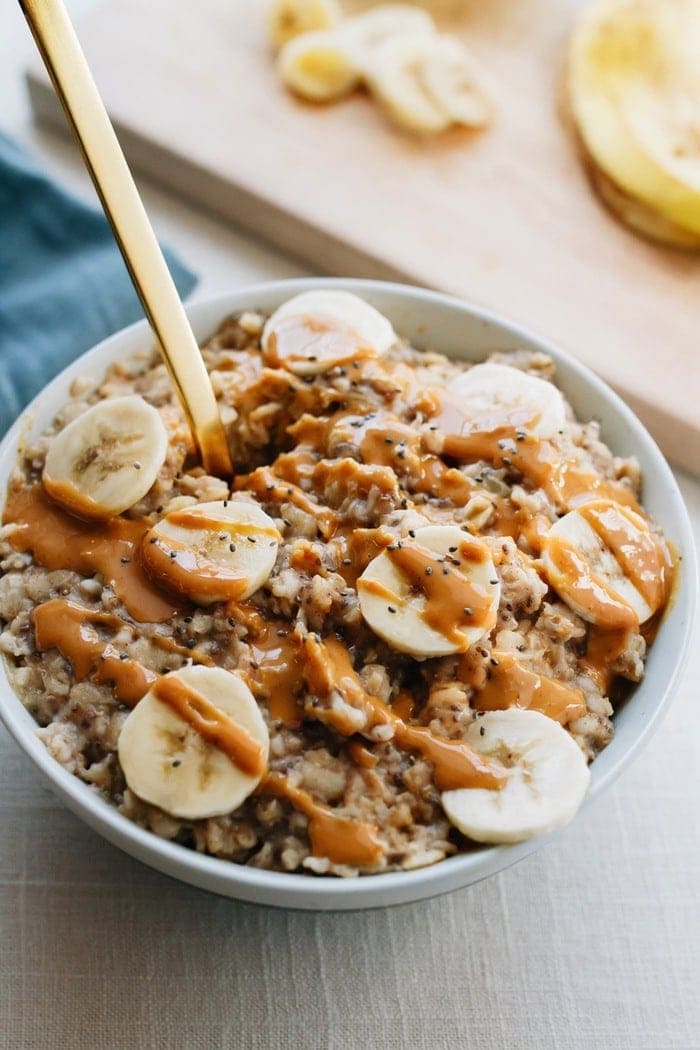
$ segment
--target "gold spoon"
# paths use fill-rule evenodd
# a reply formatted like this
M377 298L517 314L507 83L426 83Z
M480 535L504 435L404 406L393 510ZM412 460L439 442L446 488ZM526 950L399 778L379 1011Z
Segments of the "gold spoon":
M121 149L62 0L19 0L20 4L69 122L76 136L85 162L180 399L207 472L219 476L231 475L233 470L224 430L208 375L192 330Z

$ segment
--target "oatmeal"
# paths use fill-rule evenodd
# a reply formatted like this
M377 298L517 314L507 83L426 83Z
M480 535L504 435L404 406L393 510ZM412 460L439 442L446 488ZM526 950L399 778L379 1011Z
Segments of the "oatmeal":
M553 363L541 353L496 353L476 367L410 347L373 308L346 293L315 292L290 301L269 320L253 310L226 320L202 350L226 429L236 473L231 482L209 476L198 465L186 422L155 350L112 365L100 381L76 381L70 399L45 434L22 449L7 495L0 546L0 643L15 686L53 757L138 824L165 838L234 862L279 871L348 876L425 866L481 842L510 842L549 830L571 818L586 792L589 764L613 736L613 708L643 675L645 655L672 585L672 568L664 538L642 509L638 464L612 455L594 422L579 422L555 384Z

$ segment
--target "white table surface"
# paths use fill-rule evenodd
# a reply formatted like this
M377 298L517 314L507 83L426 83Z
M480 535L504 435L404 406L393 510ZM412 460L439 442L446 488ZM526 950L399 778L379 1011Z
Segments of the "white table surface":
M0 728L0 1046L5 1050L95 1050L236 1048L240 1050L374 1048L502 1050L692 1050L700 1047L700 653L696 650L672 711L652 743L618 783L554 843L516 867L475 887L426 903L361 914L319 915L261 909L210 896L160 876L103 842L58 803ZM250 281L302 273L299 266L151 185L141 184L147 208L160 235L202 274L198 295L211 293ZM19 71L31 45L17 6L8 0L0 8L0 126L33 147L48 167L82 193L91 191L72 146L32 127ZM700 482L680 477L681 484L700 535ZM77 14L93 0L75 0L70 9Z

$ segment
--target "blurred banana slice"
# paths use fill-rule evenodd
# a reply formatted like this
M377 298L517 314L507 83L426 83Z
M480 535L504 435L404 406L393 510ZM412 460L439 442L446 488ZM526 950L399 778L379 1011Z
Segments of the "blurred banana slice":
M427 92L449 116L453 122L474 128L482 128L488 125L492 116L492 107L480 87L472 59L464 45L454 37L440 36L434 38L422 65L422 78Z
M500 585L488 547L456 526L428 526L392 545L371 561L358 580L357 586L361 613L370 627L393 648L419 658L439 657L466 650L491 630L495 623L500 595Z
M446 791L441 797L443 807L450 822L469 838L483 843L512 843L550 832L568 823L581 805L588 788L590 775L584 755L569 733L558 723L540 712L512 708L504 711L488 713L474 720L467 732L467 742L481 754L501 761L507 769L507 780L499 791L475 788Z
M268 8L268 30L273 46L278 49L283 47L290 41L301 35L312 31L329 29L340 21L341 11L337 0L272 0Z
M413 133L425 135L434 134L446 129L452 121L450 114L427 87L424 76L425 65L433 51L433 37L426 34L405 34L390 38L377 48L365 71L367 86L384 107L390 118L400 127Z
M268 731L256 702L249 689L238 676L218 667L189 666L160 678L129 715L122 728L118 743L119 759L128 787L141 799L180 819L200 819L231 813L255 790L265 771L269 747Z
M171 512L158 522L143 538L142 560L153 579L175 593L181 594L202 605L229 600L246 600L266 582L275 564L280 536L271 518L255 504L243 501L224 500L205 503Z
M610 500L594 500L585 503L558 520L546 535L543 545L542 565L549 583L562 599L582 618L604 629L634 629L648 620L663 604L666 597L670 563L668 551L643 518L635 512Z
M588 158L588 172L592 183L602 201L617 218L631 229L648 239L681 249L700 249L700 235L690 233L656 212L648 205L628 194Z
M371 73L376 65L380 51L384 44L402 36L430 37L436 33L434 22L428 12L411 5L397 3L380 5L364 13L345 19L339 28L341 34L357 68L362 74Z
M355 358L380 355L396 342L396 335L389 320L363 299L344 290L320 289L297 295L280 306L267 321L262 336L263 353L270 364L287 367L296 373L306 375L318 374Z
M566 421L566 407L562 394L552 383L507 365L495 363L477 364L457 378L450 386L451 393L462 400L466 409L475 416L519 412L530 416L530 421L523 427L537 437L549 439L553 438L564 428Z
M293 39L283 47L278 59L278 69L284 84L298 95L313 102L329 102L343 97L358 85L360 78L356 67L351 60L341 34L336 31L319 31L306 33Z
M101 520L118 515L142 499L154 483L166 458L168 443L167 432L158 411L137 394L100 401L70 423L53 438L46 459L42 478L44 487L51 498L79 517Z
M594 166L601 170L621 193L639 201L660 219L656 223L634 212L635 225L643 224L645 234L680 243L684 233L690 237L700 236L700 156L698 122L700 107L700 0L600 0L582 15L572 37L568 74L569 97L574 118L584 148ZM620 208L620 197L613 197L622 218L630 216L630 210Z

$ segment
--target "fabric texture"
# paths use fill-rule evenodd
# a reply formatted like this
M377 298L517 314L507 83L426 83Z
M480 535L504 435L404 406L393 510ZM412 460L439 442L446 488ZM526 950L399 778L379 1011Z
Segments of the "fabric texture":
M40 170L32 158L0 132L0 436L4 433L24 406L54 376L80 354L119 329L143 317L143 312L108 224L100 211L65 191ZM165 257L181 296L186 296L196 284L196 276L166 249Z

